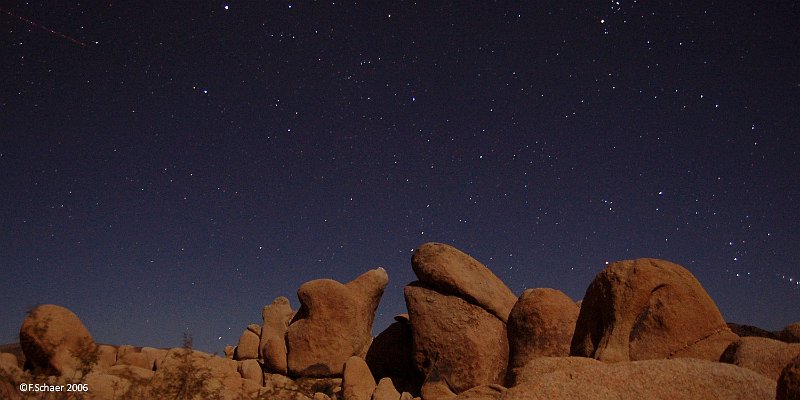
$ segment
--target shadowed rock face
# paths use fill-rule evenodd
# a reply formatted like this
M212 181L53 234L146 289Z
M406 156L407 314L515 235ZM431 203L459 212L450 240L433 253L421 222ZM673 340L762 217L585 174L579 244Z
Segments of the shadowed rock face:
M780 340L790 343L796 343L800 342L800 322L796 322L787 326L778 334Z
M313 376L320 377L341 375L343 366L349 357L360 354L365 351L371 340L371 332L375 311L389 279L384 269L378 268L365 273L345 285L329 279L312 280L302 285L297 292L301 306L289 326L286 335L288 370L291 376Z
M702 358L717 361L725 348L738 337L730 331L715 304L692 274L682 267L667 261L654 259L639 259L615 262L597 275L588 288L582 304L571 346L570 355L590 357L605 361L619 361L682 357Z
M80 358L82 354L88 354L95 350L96 344L87 329L76 315L72 311L60 306L47 304L38 306L32 310L24 321L20 329L20 344L31 367L47 374L71 376L80 368L81 364Z
M476 386L503 382L508 359L508 346L505 325L502 321L482 308L472 304L456 296L442 294L427 288L412 284L405 287L404 292L410 318L413 328L414 360L418 369L427 377L422 389L423 397L428 393L459 393Z
M390 377L393 384L398 390L412 392L418 390L422 383L422 374L416 369L413 359L413 335L408 314L402 314L395 317L395 322L388 327L374 338L366 355L365 360L376 379Z
M573 335L579 312L579 308L574 301L562 292L554 289L538 288L526 290L520 297L510 314L508 324L508 334L510 349L510 361L509 365L512 369L523 365L530 359L536 357L564 357L569 355L571 339Z
M493 314L501 320L507 323L508 315L518 299L505 284L485 266L470 256L451 246L440 243L425 243L417 249L412 257L412 267L421 284L442 293L455 295L481 307Z
M784 367L777 381L776 396L776 400L795 400L800 399L800 355Z

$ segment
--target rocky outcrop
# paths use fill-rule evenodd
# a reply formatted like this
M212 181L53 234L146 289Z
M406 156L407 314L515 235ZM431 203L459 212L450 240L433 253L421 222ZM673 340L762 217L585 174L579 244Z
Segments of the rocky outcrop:
M382 267L367 272L345 285L329 279L313 280L302 285L298 291L298 296L301 306L288 328L286 337L288 368L289 374L293 376L333 376L341 374L344 363L351 356L360 354L365 351L371 340L371 332L374 314L388 280L388 276Z
M251 380L256 382L260 385L263 385L264 377L262 367L258 361L253 359L241 361L237 361L237 369L239 373L242 378Z
M427 398L425 391L450 391L457 394L476 386L502 383L508 360L508 346L505 323L485 310L457 296L445 294L414 284L405 287L404 293L413 329L414 359L416 366L427 377L423 387L423 397ZM442 390L432 388L432 386L442 386Z
M780 340L790 343L796 343L800 342L800 322L796 322L785 327L782 331L777 334Z
M343 369L342 392L344 400L371 400L372 395L376 388L376 383L365 361L361 358L357 356L351 356L345 363Z
M389 377L380 379L371 399L374 400L399 400L401 396L400 392L397 391L392 381Z
M20 344L28 362L32 369L51 375L59 375L72 376L86 365L86 356L91 354L96 350L96 345L88 330L74 313L66 308L55 305L48 304L38 306L29 312L20 329Z
M800 355L783 368L777 382L776 395L776 400L795 400L800 399Z
M250 324L243 332L235 349L233 359L238 361L252 359L259 359L259 345L261 333L261 327L256 324Z
M112 366L116 364L117 360L117 348L114 346L103 344L97 346L98 357L97 362L97 366L100 368L107 368Z
M725 348L738 337L730 331L715 304L692 274L681 266L667 261L654 259L639 259L614 262L596 276L587 290L581 308L571 346L571 355L590 357L605 361L620 361L683 357L691 357L717 361Z
M518 299L505 284L485 266L467 254L449 245L440 243L425 243L414 251L412 258L412 267L420 283L424 286L445 294L455 295L488 311L504 322L508 320L508 315Z
M520 297L510 313L507 326L510 351L510 357L509 368L515 368L525 364L533 357L564 357L569 355L571 341L580 309L575 302L563 293L554 289L539 288L526 290Z
M289 323L294 313L287 298L282 296L277 298L269 305L265 306L262 310L262 316L263 322L259 345L259 354L264 363L265 370L275 373L287 374L288 370L287 359L287 352L285 338Z
M721 362L728 363L753 370L769 378L774 380L778 378L783 368L794 358L800 354L800 344L796 343L791 344L776 340L758 337L744 337L733 342L725 351L720 359Z
M417 369L413 360L413 335L408 314L402 314L395 317L395 322L388 327L374 338L366 355L365 360L376 379L387 377L391 378L395 387L402 391L416 391L421 386L423 376Z
M741 400L772 400L775 394L775 382L753 371L731 365L696 359L665 359L630 362L605 363L590 359L585 359L576 362L575 358L545 358L534 358L530 370L521 369L517 372L527 378L497 398L520 400L556 400L579 399L616 400L662 399L679 400L712 399Z

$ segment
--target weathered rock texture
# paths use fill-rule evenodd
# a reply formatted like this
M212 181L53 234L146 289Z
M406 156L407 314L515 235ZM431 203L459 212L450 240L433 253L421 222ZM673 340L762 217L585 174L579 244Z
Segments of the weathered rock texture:
M776 400L795 400L800 399L800 356L798 356L783 369L777 381L776 396Z
M419 281L425 286L444 294L450 294L458 296L485 309L505 322L517 299L511 291L501 280L482 264L467 254L449 245L440 243L426 243L416 249L412 258L412 267Z
M72 376L82 367L85 356L95 351L96 345L89 332L77 316L72 311L60 306L47 304L38 306L31 310L20 329L20 344L25 354L27 361L33 369L52 375L59 375Z
M563 293L554 289L539 288L526 290L521 296L510 313L507 327L510 350L510 358L509 367L514 368L524 365L530 358L547 356L554 357L564 357L569 355L571 341L580 309L575 302Z
M708 399L744 400L772 400L775 395L775 382L753 371L731 365L696 359L649 360L632 362L606 363L588 359L577 362L572 358L544 358L533 359L531 370L517 371L527 379L506 392L497 399L532 400L564 400L568 399L627 400L656 399L685 400Z
M413 329L414 359L416 366L427 378L422 391L424 398L426 391L435 390L429 386L438 385L457 394L476 386L496 383L502 384L508 360L508 346L505 323L482 308L468 302L458 296L442 294L427 288L412 284L405 287L405 297Z
M234 360L238 360L257 359L259 356L259 344L261 332L260 326L256 324L250 324L243 332L236 347L234 354Z
M262 310L263 325L259 345L259 354L264 363L264 367L267 371L276 373L287 374L288 370L287 359L287 352L285 338L289 323L295 312L291 308L289 301L286 297L278 297L269 305L265 306Z
M396 389L392 381L392 378L381 378L372 396L372 400L399 400L401 395Z
M776 340L758 337L744 337L733 342L725 351L719 361L729 363L753 370L766 376L771 379L777 379L783 368L797 356L800 355L800 343L787 343Z
M371 400L372 395L376 388L376 383L365 361L361 358L357 356L352 356L345 362L343 370L342 390L343 400Z
M297 292L301 306L288 328L286 337L288 356L288 374L295 376L333 376L341 374L344 362L351 356L360 354L365 351L371 340L371 331L375 311L388 281L388 276L382 267L367 272L345 285L329 279L313 280L302 285Z
M727 326L715 304L692 274L682 267L667 261L654 259L638 259L615 262L597 275L588 288L582 304L571 346L571 355L590 357L605 361L620 361L683 357L717 360L728 345L737 338Z

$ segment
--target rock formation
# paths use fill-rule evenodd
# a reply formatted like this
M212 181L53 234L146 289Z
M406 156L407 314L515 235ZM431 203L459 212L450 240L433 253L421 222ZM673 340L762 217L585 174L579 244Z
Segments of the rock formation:
M412 257L412 267L420 283L424 286L435 290L441 293L455 295L488 311L504 322L507 322L508 315L518 299L505 284L485 266L470 256L451 246L440 243L426 243L416 249Z
M529 289L517 301L506 286L475 259L449 246L429 242L416 251L411 262L420 279L403 288L409 314L396 316L395 322L373 339L371 331L375 310L389 279L383 269L368 271L347 284L324 279L307 282L297 292L302 307L294 314L286 298L280 297L262 309L262 325L250 324L235 347L227 346L224 358L193 350L189 339L183 348L163 349L128 346L96 345L78 317L63 307L48 305L35 308L21 325L19 346L0 346L0 351L18 352L14 355L0 352L0 399L24 399L18 384L35 380L59 385L77 380L89 384L92 399L220 398L225 399L268 398L274 400L419 400L423 400L558 399L584 398L625 400L722 398L727 399L800 399L800 345L759 337L736 337L728 327L711 299L688 271L667 261L649 259L615 262L596 276L579 303L554 289ZM797 336L798 324L793 324L774 336L788 341ZM730 324L744 333L761 331L753 327ZM564 357L568 352L581 357Z
M782 370L777 382L776 395L776 400L795 400L800 399L800 356L795 358Z
M564 357L569 355L571 341L580 309L573 300L560 291L553 289L538 288L525 290L510 313L507 326L510 351L510 357L509 368L515 368L526 364L529 359L536 357Z
M787 343L776 340L758 337L744 337L735 341L725 350L720 359L721 362L728 363L753 370L769 378L774 380L778 378L783 368L794 358L800 354L800 344L796 343Z
M650 360L631 362L605 363L585 358L577 362L574 357L562 358L535 358L527 371L525 367L517 372L527 378L495 399L533 400L564 400L571 399L624 400L657 399L684 400L709 399L744 400L773 400L775 393L775 382L753 371L731 365L691 358Z
M357 356L353 356L348 358L344 365L343 370L342 391L344 400L371 400L372 395L376 388L376 383L365 361L361 358Z
M234 354L234 360L259 359L259 345L261 333L261 327L256 324L250 324L243 332L235 349Z
M790 343L796 343L800 342L800 322L796 322L787 326L780 332L778 334L780 340Z
M391 378L381 378L372 396L371 400L399 400L401 396L401 393L397 391L393 383Z
M371 332L375 311L388 281L388 276L382 267L365 273L345 285L329 279L313 280L302 285L297 292L301 306L288 328L286 338L288 357L288 371L291 376L333 376L341 374L344 363L351 356L360 354L365 351L371 340Z
M715 304L692 274L682 267L667 261L654 259L640 259L615 262L597 275L588 288L582 304L571 346L571 355L590 357L605 361L620 361L683 357L691 357L717 361L725 348L738 337L730 331Z
M422 375L415 365L413 358L413 335L408 314L402 314L395 317L395 322L375 337L366 355L365 360L376 379L387 377L391 378L395 387L402 391L415 391L422 385Z
M60 306L47 304L38 306L31 310L20 329L20 343L30 365L34 369L52 375L62 375L71 376L81 369L84 362L83 357L94 352L96 345L89 332L77 316L72 311Z
M476 386L503 383L508 360L508 341L505 323L517 299L508 287L487 268L472 257L449 245L438 243L426 243L416 249L412 257L412 267L419 280L405 287L404 293L413 335L413 357L416 368L424 374L424 382L421 389L422 398L441 397L460 393Z
M458 296L442 294L434 290L412 284L405 287L405 297L413 329L414 359L417 367L426 377L425 386L440 385L445 389L457 394L476 386L494 383L502 383L508 360L508 344L505 324L498 318L484 309L468 302ZM434 368L438 369L438 380L434 372Z
M269 305L265 306L262 310L263 325L259 345L259 354L264 363L264 368L270 372L283 374L287 374L288 370L287 359L287 352L285 338L289 323L295 312L291 308L289 301L286 297L278 297Z

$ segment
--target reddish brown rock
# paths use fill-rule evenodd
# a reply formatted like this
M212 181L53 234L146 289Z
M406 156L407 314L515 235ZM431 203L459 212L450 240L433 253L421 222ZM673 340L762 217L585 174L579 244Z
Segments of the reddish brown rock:
M800 343L787 343L780 341L766 338L756 337L744 337L733 342L725 351L719 361L729 363L755 371L771 379L778 379L782 370L791 360L800 354Z
M479 386L466 391L453 398L453 400L487 400L500 399L503 394L507 392L507 388L500 385L492 384L494 385Z
M391 378L386 377L381 379L380 380L372 395L371 400L400 400L401 394L396 389L393 383Z
M715 304L692 274L682 267L667 261L654 259L639 259L614 262L596 276L587 290L582 305L571 344L571 355L590 357L605 361L620 361L683 357L699 358L716 361L728 345L738 337L730 331Z
M297 291L301 306L288 328L286 337L288 369L290 376L335 376L341 374L344 363L349 357L365 352L371 340L371 331L376 309L388 280L388 276L382 267L365 273L345 285L329 279L314 280L303 284Z
M796 343L800 342L800 322L796 322L787 326L780 332L778 334L780 340L790 343Z
M514 368L524 365L530 359L536 357L564 357L569 355L571 341L580 308L565 294L555 289L539 288L526 290L521 296L510 313L507 327L510 351L510 360L509 367Z
M524 378L523 382L509 389L498 399L531 400L565 400L569 399L620 400L662 399L679 400L714 399L739 400L773 400L775 393L775 382L753 371L728 364L690 358L649 360L632 362L606 363L591 360L575 362L574 358L545 358L533 359L532 364L538 373L523 370L519 371L522 376L531 375ZM563 362L567 364L559 366Z
M427 288L412 284L405 287L404 293L412 328L413 338L414 359L417 369L421 370L426 377L422 389L423 398L428 398L425 392L432 392L433 388L441 386L436 392L444 392L444 388L457 394L476 386L502 383L508 361L508 344L505 324L495 316L480 307L474 305L456 296L442 294Z
M402 391L415 392L421 387L423 375L415 368L413 357L412 329L407 314L402 314L395 317L395 322L374 338L366 355L365 360L376 379L387 377L391 378L395 387Z
M506 322L510 312L516 302L517 298L505 284L485 266L470 256L451 246L440 243L426 243L416 249L412 258L412 267L420 282L425 286L446 294L455 295L483 308Z
M97 367L101 369L110 367L116 364L117 358L117 348L113 346L101 344L97 346L98 356Z
M775 400L796 400L800 399L800 355L783 368L777 382L776 395Z
M116 365L126 365L146 369L151 371L154 369L155 361L155 355L148 353L144 353L139 349L129 345L123 345L118 347L117 352L117 360Z
M256 382L260 385L263 385L264 379L264 374L261 366L258 361L253 359L248 359L250 360L238 361L237 369L241 377L245 379L251 380Z
M89 332L80 320L72 311L60 306L47 304L38 306L30 312L20 328L20 344L27 359L32 368L50 375L58 375L73 376L81 367L84 356L95 351L96 345Z
M250 324L243 332L235 349L234 355L233 359L238 361L250 359L257 359L259 356L259 345L261 329L257 324Z
M288 371L287 358L287 352L285 338L289 323L294 313L287 298L282 296L277 298L269 305L265 306L262 310L262 316L263 322L259 346L259 354L264 363L264 368L268 371L285 375Z
M365 361L361 358L357 356L353 356L348 358L343 368L342 390L343 400L371 400L372 395L376 388L376 383Z

